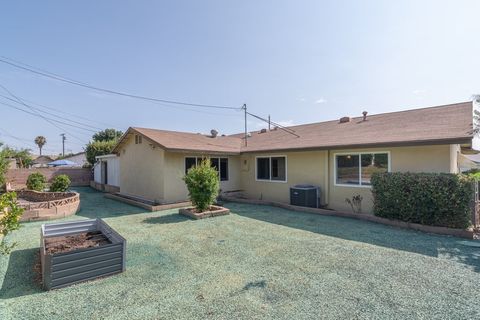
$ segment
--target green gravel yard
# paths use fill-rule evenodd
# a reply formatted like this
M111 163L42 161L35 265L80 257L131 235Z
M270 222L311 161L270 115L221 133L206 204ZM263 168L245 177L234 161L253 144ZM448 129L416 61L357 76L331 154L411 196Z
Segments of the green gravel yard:
M8 238L19 243L11 256L0 256L0 319L297 319L480 319L480 248L467 245L478 243L458 238L425 234L351 219L313 215L264 206L229 203L225 205L233 211L230 215L195 221L179 215L177 209L152 213L108 199L89 188L77 188L81 193L82 210L73 219L101 217L127 239L127 271L123 274L44 293L34 280L33 265L39 245L40 222L28 223Z

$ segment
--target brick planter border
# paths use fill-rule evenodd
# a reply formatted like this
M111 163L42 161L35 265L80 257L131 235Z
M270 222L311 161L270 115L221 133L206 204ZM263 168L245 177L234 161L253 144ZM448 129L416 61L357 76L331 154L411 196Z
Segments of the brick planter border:
M24 190L16 192L19 198L25 198L27 201L32 200L40 200L38 201L31 201L27 204L21 205L25 210L19 220L23 222L30 221L39 221L57 219L62 218L76 214L80 208L80 195L76 192L40 192L29 190ZM43 201L50 197L53 199L49 201Z
M197 220L212 217L227 215L230 213L230 209L219 206L212 205L210 208L212 209L213 207L213 210L206 211L199 213L193 211L194 207L190 207L184 208L179 209L179 213Z
M470 239L475 239L475 234L473 230L467 229L459 229L425 225L414 223L405 222L397 220L392 220L368 214L359 214L340 212L332 210L294 206L284 203L262 200L235 197L222 195L221 199L225 201L252 204L272 206L294 211L310 213L322 215L357 219L406 229L411 229L428 233L453 236Z
M117 193L113 194L114 193L105 193L103 197L110 199L129 204L134 206L139 207L152 212L178 208L188 206L192 203L188 201L182 202L171 203L159 204L155 204L155 205L135 200L134 198L130 197Z

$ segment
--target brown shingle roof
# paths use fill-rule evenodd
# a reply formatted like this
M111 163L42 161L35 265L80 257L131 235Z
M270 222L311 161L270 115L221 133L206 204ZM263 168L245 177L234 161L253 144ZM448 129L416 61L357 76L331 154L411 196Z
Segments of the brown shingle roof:
M473 120L472 111L472 102L460 103L442 106L380 114L368 116L365 122L362 117L352 118L350 122L339 124L339 120L288 127L301 137L296 137L281 130L271 131L264 133L253 133L252 137L248 139L248 147L242 147L242 152L285 150L295 149L336 148L362 146L370 146L401 145L435 143L468 143L472 137Z
M143 135L165 149L171 151L184 151L213 153L236 154L247 152L280 151L292 150L325 149L356 147L406 145L450 143L471 143L473 126L472 107L471 101L449 105L373 115L368 115L366 122L360 117L352 118L350 122L341 123L337 120L288 127L301 137L296 137L279 129L262 133L254 132L248 139L248 146L244 146L243 134L212 137L200 134L141 128L130 128L113 151L118 152L119 147L128 135L136 132Z
M143 135L163 148L170 151L184 151L217 153L230 154L239 154L240 152L241 139L237 137L225 136L218 136L214 138L206 135L192 133L172 131L133 127L129 129L119 143L115 148L114 152L118 152L118 148L127 135L137 132Z

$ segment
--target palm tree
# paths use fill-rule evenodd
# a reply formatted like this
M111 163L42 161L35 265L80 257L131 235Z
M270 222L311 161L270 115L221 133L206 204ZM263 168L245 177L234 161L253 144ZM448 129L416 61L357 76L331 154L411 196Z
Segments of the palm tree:
M43 136L37 136L34 141L35 143L39 148L40 155L42 155L42 148L47 142L46 138Z

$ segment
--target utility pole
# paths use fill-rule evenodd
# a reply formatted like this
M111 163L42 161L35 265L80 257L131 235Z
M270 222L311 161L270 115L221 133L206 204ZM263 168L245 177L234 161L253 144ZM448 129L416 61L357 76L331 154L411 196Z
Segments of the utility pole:
M268 116L268 131L272 130L271 129L271 119L269 114Z
M62 156L65 156L65 142L66 138L65 133L63 133L59 135L62 137Z
M242 107L242 108L244 111L244 116L245 134L244 138L245 142L245 146L247 146L247 140L248 136L247 127L247 106L245 103Z

